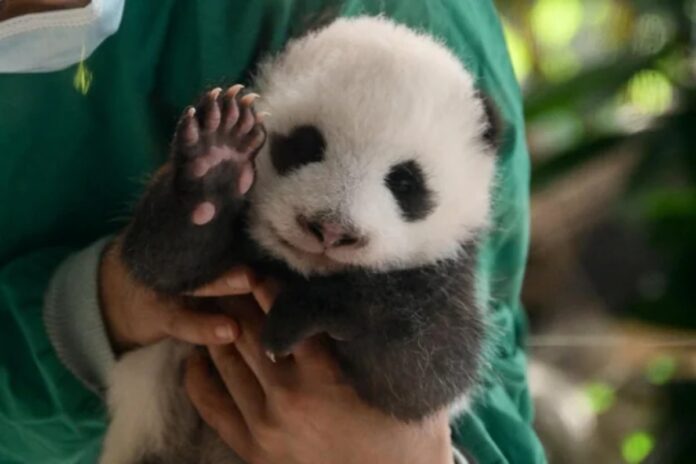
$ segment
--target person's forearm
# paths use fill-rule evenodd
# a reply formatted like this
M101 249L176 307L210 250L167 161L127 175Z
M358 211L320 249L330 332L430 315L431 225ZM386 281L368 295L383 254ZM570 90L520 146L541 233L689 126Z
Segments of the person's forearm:
M115 358L107 333L99 306L98 275L100 259L104 248L109 241L105 238L68 258L58 269L52 279L47 292L44 305L44 320L49 337L61 360L87 387L101 394L106 386L106 378Z

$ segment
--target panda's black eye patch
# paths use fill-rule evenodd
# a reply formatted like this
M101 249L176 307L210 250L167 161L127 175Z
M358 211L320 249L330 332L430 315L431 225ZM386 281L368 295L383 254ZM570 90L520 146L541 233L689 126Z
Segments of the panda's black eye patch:
M391 168L385 179L385 183L395 198L401 210L403 218L409 222L414 222L426 218L433 210L435 206L434 195L427 187L424 172L418 163L414 159L397 164Z
M313 125L305 125L296 127L289 135L272 134L271 139L271 145L270 154L273 166L279 175L284 175L309 163L322 161L324 158L324 152L326 147L326 143L324 138L320 131Z

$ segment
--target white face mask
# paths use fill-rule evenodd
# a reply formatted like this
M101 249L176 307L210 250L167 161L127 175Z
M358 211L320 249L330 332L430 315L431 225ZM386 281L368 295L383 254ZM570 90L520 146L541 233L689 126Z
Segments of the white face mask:
M21 73L44 72L61 70L81 61L87 57L108 37L118 29L121 19L125 0L92 0L87 6L73 9L27 14L0 22L0 73Z

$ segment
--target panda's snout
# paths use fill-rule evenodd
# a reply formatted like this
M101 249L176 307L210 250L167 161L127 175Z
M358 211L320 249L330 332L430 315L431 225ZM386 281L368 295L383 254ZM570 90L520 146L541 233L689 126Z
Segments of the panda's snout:
M305 234L314 238L326 249L345 247L361 247L367 245L367 238L351 227L334 220L328 219L324 216L319 216L308 218L303 215L296 215L296 221L300 228Z

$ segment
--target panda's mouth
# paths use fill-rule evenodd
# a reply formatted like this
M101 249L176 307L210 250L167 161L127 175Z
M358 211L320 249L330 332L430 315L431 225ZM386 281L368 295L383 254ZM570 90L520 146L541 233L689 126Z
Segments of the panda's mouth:
M307 262L311 267L330 270L339 268L345 266L346 264L334 259L326 253L327 249L322 249L321 251L315 252L304 249L294 244L289 240L283 237L276 228L269 224L268 223L268 228L281 246L286 250L296 259Z
M317 258L323 258L329 261L339 264L338 262L333 260L326 253L326 249L319 252L312 252L301 248L293 244L289 240L285 239L279 234L276 233L276 236L279 242L285 247L291 249L295 253L301 254L307 256L311 256Z

